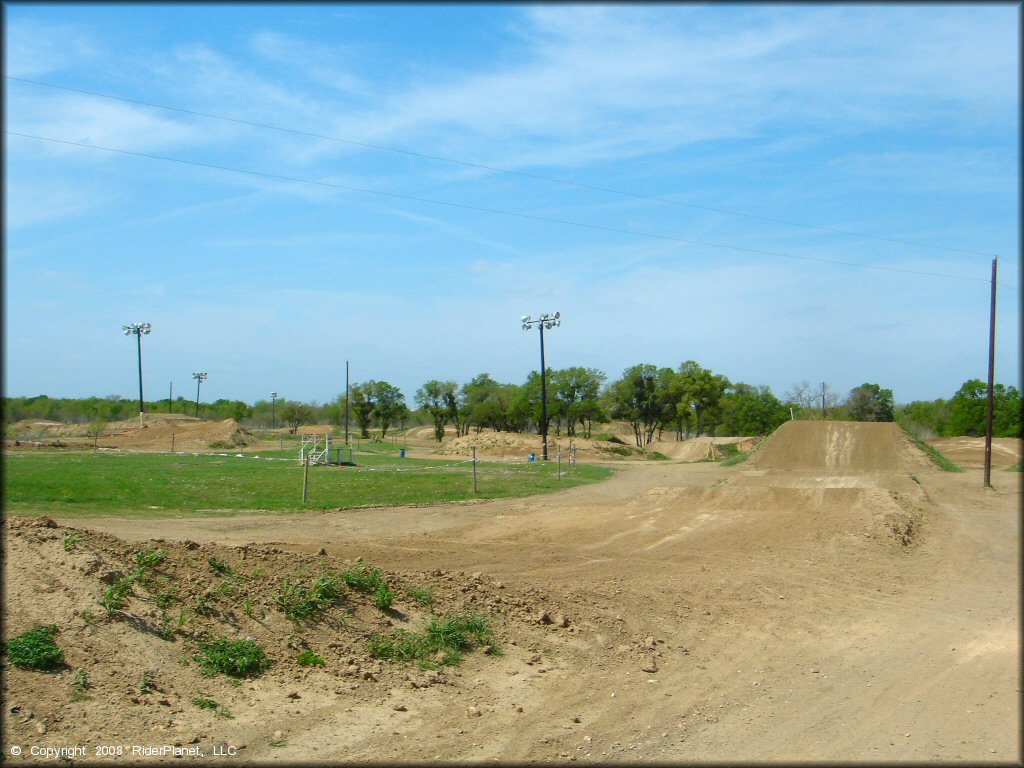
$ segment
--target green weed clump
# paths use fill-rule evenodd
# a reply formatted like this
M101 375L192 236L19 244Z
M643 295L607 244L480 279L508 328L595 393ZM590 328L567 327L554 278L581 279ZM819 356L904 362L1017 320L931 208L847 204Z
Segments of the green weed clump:
M112 586L105 590L100 600L101 605L105 608L108 616L118 610L122 609L128 597L133 591L133 587L134 583L138 577L138 573L121 577L116 580Z
M413 587L406 588L406 596L422 606L428 606L432 604L436 598L433 590L429 588Z
M278 606L288 620L298 623L314 620L343 599L345 588L337 575L328 573L319 577L312 586L307 586L302 580L292 583L286 579L282 581L282 589L276 600Z
M383 571L371 567L359 560L353 568L341 573L341 577L347 586L356 591L370 594L376 592L380 586L386 586Z
M64 535L62 538L62 543L65 551L70 552L76 548L82 537L80 532L72 532Z
M368 651L376 658L405 663L416 662L423 669L437 669L441 666L454 666L460 662L463 652L470 650L476 645L489 646L492 654L500 653L492 643L493 633L485 618L475 615L446 618L431 617L426 624L423 631L418 633L401 630L390 636L375 635L368 640Z
M161 563L165 557L165 553L160 549L153 550L147 549L143 551L137 552L135 556L136 562L139 567L139 576L144 569L154 567Z
M217 716L225 718L232 718L233 716L228 708L211 699L203 697L197 697L190 700L194 705L201 709L212 710Z
M313 666L325 666L326 661L311 650L307 649L298 654L297 661L299 665L308 667Z
M218 559L212 556L208 558L208 563L213 571L221 575L228 576L232 575L233 572L230 566L226 561Z
M236 678L247 677L257 675L269 667L270 661L262 648L255 641L247 640L232 641L223 638L212 641L200 643L200 652L194 657L207 674L221 673Z
M56 625L38 626L7 642L4 647L4 652L12 664L20 668L36 670L49 670L57 668L64 664L65 659L63 651L54 643L53 638L58 632Z

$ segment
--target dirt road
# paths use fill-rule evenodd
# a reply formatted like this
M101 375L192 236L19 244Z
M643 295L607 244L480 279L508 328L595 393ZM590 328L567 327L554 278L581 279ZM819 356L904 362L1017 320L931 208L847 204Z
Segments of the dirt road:
M799 424L779 432L744 464L627 463L607 482L543 497L428 508L379 509L295 516L154 522L77 520L76 527L106 531L133 542L162 538L235 545L270 542L287 551L365 558L389 570L471 572L548 596L543 606L568 617L571 631L541 623L498 660L474 659L445 687L412 692L385 686L374 703L310 697L293 711L260 704L246 721L221 728L226 737L248 741L247 760L732 761L1020 761L1020 473L998 472L993 489L981 489L981 472L940 473L898 432ZM287 748L265 747L270 731L283 727L289 734Z

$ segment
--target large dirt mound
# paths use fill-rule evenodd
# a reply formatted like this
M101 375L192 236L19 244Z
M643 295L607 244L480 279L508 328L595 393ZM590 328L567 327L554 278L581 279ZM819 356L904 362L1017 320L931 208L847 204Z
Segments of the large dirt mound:
M784 423L753 456L748 464L759 469L803 470L826 469L850 471L919 471L930 466L921 451L916 448L897 424L835 421L817 422L795 420Z
M199 420L166 420L155 423L147 423L141 428L136 424L115 434L110 442L104 441L104 445L112 444L118 447L133 450L180 451L222 449L229 450L241 448L257 441L253 435L229 418L224 420L211 422Z
M478 434L474 433L456 438L444 443L436 452L442 455L470 456L476 447L478 456L510 458L519 457L525 460L531 453L538 457L542 454L543 447L540 435L485 430ZM643 459L647 456L642 450L628 444L577 437L555 436L548 434L548 459L554 460L561 451L563 460L568 460L570 449L575 448L577 458L622 459Z
M325 603L322 618L290 622L282 611L283 597L297 585L309 587L324 574L339 576L358 567L357 561L325 554L298 554L264 544L232 547L157 539L135 546L107 533L60 526L47 518L31 521L5 518L5 642L37 625L55 625L66 662L53 673L23 670L4 662L3 742L56 747L104 739L103 744L202 744L207 756L213 743L246 745L249 760L273 757L272 739L285 739L303 718L293 716L298 706L319 708L344 702L367 718L376 712L392 714L441 695L461 674L488 672L506 677L540 661L541 646L552 646L555 634L573 636L579 631L542 590L505 584L484 574L443 570L380 572L395 601L389 609L377 608L371 595L348 587L334 605ZM450 617L486 615L494 634L494 648L476 642L458 668L435 663L431 672L415 664L385 663L371 654L370 638L420 630L429 616ZM255 640L271 659L269 670L234 687L224 675L205 676L195 658L203 641L221 638ZM121 607L108 615L99 601L106 590L138 569L137 553L159 550L163 558L133 581ZM297 656L306 649L323 659L322 666L301 666ZM196 702L205 698L225 709L202 709Z

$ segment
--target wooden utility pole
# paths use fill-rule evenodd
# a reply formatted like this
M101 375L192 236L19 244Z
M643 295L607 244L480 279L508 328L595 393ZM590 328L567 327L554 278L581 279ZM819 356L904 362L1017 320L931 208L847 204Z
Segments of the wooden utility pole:
M995 343L996 293L997 257L992 260L991 287L989 348L987 390L987 409L984 468L984 487L992 487L990 482L991 472L991 458L992 428L994 404L994 377Z

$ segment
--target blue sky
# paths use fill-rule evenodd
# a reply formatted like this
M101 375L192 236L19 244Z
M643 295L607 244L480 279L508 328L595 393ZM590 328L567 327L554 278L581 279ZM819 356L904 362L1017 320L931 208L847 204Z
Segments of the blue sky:
M951 396L966 379L986 377L991 258L1000 256L996 380L1020 387L1020 97L1019 4L688 5L9 4L4 4L5 116L4 390L8 396L137 396L136 344L120 332L127 322L151 322L142 350L147 399L194 395L193 371L208 371L202 399L329 401L343 391L346 359L354 382L385 379L412 397L431 378L465 381L482 372L515 384L540 367L537 334L521 331L519 316L561 311L563 324L545 336L548 365L597 367L613 379L636 362L675 367L690 358L735 381L768 386L779 396L799 381L822 382L843 394L865 381L891 388L898 402Z

